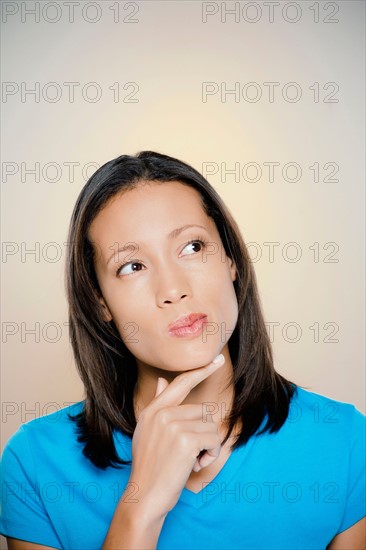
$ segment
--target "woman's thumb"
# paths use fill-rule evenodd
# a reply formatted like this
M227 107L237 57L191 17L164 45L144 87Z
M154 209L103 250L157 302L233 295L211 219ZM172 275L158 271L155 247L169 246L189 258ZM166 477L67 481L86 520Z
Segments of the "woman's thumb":
M167 380L161 377L158 377L157 385L155 395L154 397L156 397L166 388L168 384Z

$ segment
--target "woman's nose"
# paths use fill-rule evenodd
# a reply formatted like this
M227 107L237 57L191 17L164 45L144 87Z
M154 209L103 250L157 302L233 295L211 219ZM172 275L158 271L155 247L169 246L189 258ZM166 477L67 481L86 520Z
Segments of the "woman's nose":
M187 275L187 273L178 266L172 266L169 268L165 266L165 268L157 273L157 278L156 285L157 285L156 298L158 307L163 307L167 304L180 302L180 300L191 296L191 290Z

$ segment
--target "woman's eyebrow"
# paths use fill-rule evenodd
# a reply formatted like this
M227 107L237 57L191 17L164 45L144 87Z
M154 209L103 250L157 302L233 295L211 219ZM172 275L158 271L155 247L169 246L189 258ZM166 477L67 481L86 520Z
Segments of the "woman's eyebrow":
M192 227L199 227L203 229L208 232L207 228L199 224L187 224L173 230L167 235L168 239L173 239L179 236L183 231ZM127 250L134 251L138 250L138 244L134 242L130 242L125 245L115 250L112 254L108 259L106 263L108 265L111 260L116 254L121 253Z

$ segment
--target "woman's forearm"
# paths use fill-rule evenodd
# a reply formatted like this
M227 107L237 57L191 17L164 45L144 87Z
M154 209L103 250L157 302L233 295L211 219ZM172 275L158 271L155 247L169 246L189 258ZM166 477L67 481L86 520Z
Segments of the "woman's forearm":
M144 508L138 503L129 503L123 502L123 495L116 509L106 537L101 550L156 550L158 539L166 516L157 516L151 511L145 507Z

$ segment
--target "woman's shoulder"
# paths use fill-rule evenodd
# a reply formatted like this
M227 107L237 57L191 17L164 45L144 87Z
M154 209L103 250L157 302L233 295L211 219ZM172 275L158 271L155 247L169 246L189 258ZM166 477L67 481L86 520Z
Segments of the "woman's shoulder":
M293 397L293 402L298 404L309 410L312 410L321 407L329 409L333 407L341 412L345 415L353 415L356 411L363 416L365 416L353 403L329 397L327 395L306 389L299 385L295 385L295 391Z
M71 417L80 413L83 409L84 405L84 400L61 407L53 404L53 412L38 417L28 421L19 426L15 432L9 439L4 447L3 456L10 452L14 454L20 452L23 454L31 447L35 445L39 448L52 447L60 449L61 447L65 448L65 441L70 443L75 441L76 425Z
M290 403L288 422L295 425L301 423L308 428L310 424L313 431L323 435L327 433L334 434L337 430L338 436L343 433L345 438L353 437L357 434L364 434L366 429L366 416L352 403L332 398L326 395L309 390L297 385L294 394Z

